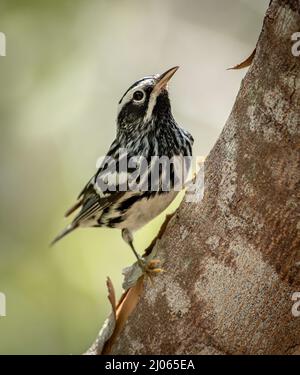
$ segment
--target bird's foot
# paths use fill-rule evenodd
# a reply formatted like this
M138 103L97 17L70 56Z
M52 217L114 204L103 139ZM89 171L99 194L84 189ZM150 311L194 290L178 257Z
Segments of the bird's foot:
M158 259L152 259L148 261L143 258L140 257L138 260L138 263L143 273L151 277L160 273L164 272L164 270L160 267L159 266L160 264L160 260Z
M165 272L160 266L160 259L149 259L142 257L138 255L137 260L133 265L123 270L124 278L123 286L124 290L127 290L136 284L137 280L142 276L149 278L153 286L154 284L154 278L160 273Z

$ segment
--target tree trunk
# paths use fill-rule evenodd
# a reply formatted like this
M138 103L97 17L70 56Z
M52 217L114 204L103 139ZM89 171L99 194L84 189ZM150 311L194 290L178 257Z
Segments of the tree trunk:
M300 291L300 68L300 57L292 55L292 34L300 30L300 2L296 0L273 0L267 12L253 62L243 81L232 112L220 137L205 162L205 189L202 201L194 203L184 202L170 220L155 247L165 273L155 277L153 284L146 279L138 301L110 348L110 353L115 354L290 354L300 352L300 318L292 314L293 294Z

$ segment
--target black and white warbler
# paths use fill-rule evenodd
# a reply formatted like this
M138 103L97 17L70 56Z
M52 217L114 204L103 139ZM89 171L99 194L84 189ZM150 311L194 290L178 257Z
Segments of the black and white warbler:
M164 182L162 176L165 172L165 166L158 165L157 159L164 156L168 160L181 160L192 156L193 137L177 124L172 114L167 85L169 81L179 67L174 67L162 74L142 78L133 84L125 93L119 102L117 121L117 135L100 167L81 192L76 203L66 213L66 217L80 208L79 212L72 222L54 239L53 244L75 229L81 227L108 227L121 229L123 238L130 246L138 260L141 267L145 269L145 264L134 248L132 232L140 228L162 212L174 199L179 191L175 187L175 180L182 174L182 170L176 167L176 162L170 165L170 170L167 176L169 184L166 190L163 186ZM135 189L129 189L129 168L125 171L119 169L123 158L127 163L133 158L142 159L147 163L135 180L136 183L147 182L146 187ZM156 177L151 175L156 165ZM189 169L189 163L185 163L185 168ZM121 189L121 179L123 188Z

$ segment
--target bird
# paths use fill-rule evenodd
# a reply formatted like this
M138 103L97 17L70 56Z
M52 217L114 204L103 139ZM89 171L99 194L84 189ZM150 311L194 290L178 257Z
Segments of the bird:
M177 123L173 117L169 95L169 82L179 67L175 66L161 74L155 74L141 78L129 87L119 101L116 125L117 129L116 136L96 173L88 182L80 193L74 205L66 212L65 218L79 210L79 211L69 225L52 241L51 246L68 234L78 228L89 227L106 227L119 229L125 242L129 245L135 256L139 265L145 273L154 267L149 267L143 258L137 252L133 243L133 233L142 227L165 210L175 198L180 189L175 189L176 183L181 177L182 160L189 160L183 163L186 171L190 171L193 144L194 140L191 134ZM118 170L122 161L128 162L134 158L138 161L142 160L145 162L143 170L135 180L136 185L143 183L143 188L129 189L129 173ZM168 176L162 177L166 168L158 163L161 156L176 162L171 163ZM153 170L156 170L156 177L153 179ZM168 178L167 189L163 186ZM127 163L127 171L130 169Z

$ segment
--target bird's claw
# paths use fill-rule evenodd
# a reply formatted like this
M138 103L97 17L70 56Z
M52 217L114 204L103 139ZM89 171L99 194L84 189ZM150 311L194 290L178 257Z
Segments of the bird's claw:
M150 277L158 274L164 272L164 270L163 269L159 267L160 261L159 259L154 259L147 261L145 259L141 258L139 258L138 263L143 272L143 274L145 274Z

